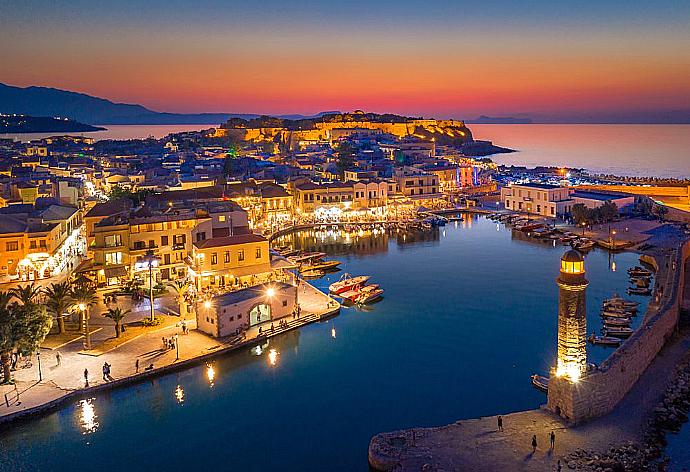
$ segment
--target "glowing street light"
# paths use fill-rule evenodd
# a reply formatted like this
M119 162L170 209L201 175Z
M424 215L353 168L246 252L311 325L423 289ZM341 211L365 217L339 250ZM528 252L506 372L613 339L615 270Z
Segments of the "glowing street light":
M275 294L275 290L273 287L269 287L266 291L266 295L270 298L272 298Z
M205 300L207 301L204 301L204 308L209 309L210 309L212 305L210 301L209 300Z

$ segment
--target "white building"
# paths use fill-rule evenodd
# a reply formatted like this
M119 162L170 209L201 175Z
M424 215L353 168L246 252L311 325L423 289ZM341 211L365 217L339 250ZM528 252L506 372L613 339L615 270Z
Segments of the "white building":
M197 328L201 331L215 337L223 337L238 334L251 327L268 322L274 322L290 315L295 311L296 287L285 283L276 282L251 287L217 296L206 302L200 302L197 311Z
M555 217L569 214L573 206L577 204L583 204L589 208L596 208L607 202L615 203L619 210L635 203L635 197L629 194L614 192L585 191L572 188L548 184L530 183L523 184L512 184L501 189L501 200L506 209L518 212L530 213L548 217Z

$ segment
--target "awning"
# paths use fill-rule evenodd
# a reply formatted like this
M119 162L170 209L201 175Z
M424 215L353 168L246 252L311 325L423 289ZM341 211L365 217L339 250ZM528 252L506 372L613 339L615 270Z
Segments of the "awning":
M298 266L290 261L282 257L276 257L271 260L271 269L296 269Z
M106 267L105 270L105 275L108 279L116 277L122 277L127 275L126 267L122 266L117 266L115 267Z
M94 260L91 258L83 261L75 268L74 273L78 274L80 273L84 273L91 272L97 270L96 266L95 268Z

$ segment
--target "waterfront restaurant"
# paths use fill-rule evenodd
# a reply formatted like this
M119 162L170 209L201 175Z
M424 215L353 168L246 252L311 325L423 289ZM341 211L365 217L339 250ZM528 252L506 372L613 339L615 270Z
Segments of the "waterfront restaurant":
M215 337L222 337L239 334L249 328L264 323L277 321L294 313L296 306L296 287L286 283L274 282L254 286L220 295L199 303L196 313L198 330Z

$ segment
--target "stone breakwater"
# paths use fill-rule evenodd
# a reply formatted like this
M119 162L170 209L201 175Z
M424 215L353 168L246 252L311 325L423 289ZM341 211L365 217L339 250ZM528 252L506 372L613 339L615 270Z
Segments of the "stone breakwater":
M590 450L577 450L564 457L562 462L569 468L580 471L605 472L623 471L638 472L664 470L670 459L662 454L666 444L665 436L669 432L677 432L688 419L688 413L690 409L690 360L687 355L684 363L677 367L675 374L658 406L654 409L643 434L643 438L640 444L629 442L613 446L604 452L597 452Z

